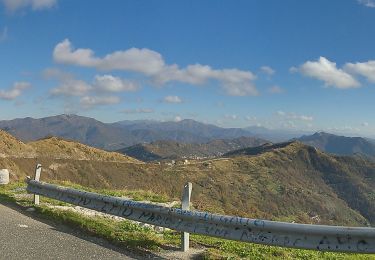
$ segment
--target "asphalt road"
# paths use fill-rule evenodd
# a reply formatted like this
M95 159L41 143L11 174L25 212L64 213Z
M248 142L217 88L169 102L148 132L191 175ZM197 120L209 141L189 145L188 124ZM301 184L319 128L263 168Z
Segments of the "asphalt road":
M58 226L44 223L24 213L21 209L13 208L4 205L0 203L0 259L94 259L135 259L140 258L131 255L99 239L83 235L73 229L63 226Z

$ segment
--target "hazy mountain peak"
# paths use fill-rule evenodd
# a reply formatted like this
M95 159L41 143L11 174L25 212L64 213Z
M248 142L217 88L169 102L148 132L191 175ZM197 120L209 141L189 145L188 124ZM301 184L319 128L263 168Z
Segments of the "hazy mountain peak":
M328 133L322 132L318 132L312 135L306 135L296 139L306 144L313 146L323 151L340 155L349 155L360 154L370 156L375 156L375 144L362 137L352 137L340 136Z

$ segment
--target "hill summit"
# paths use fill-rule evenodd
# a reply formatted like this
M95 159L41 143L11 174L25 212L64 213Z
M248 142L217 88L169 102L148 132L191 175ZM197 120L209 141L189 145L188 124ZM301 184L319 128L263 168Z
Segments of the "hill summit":
M31 158L36 156L36 152L34 148L20 141L11 135L6 132L7 131L0 130L0 157L10 157L8 156L14 157Z
M141 162L131 157L114 152L108 152L76 142L56 137L50 137L27 143L23 143L11 135L0 129L0 157L5 158L40 158L61 159L84 160L105 161L135 163L139 163Z

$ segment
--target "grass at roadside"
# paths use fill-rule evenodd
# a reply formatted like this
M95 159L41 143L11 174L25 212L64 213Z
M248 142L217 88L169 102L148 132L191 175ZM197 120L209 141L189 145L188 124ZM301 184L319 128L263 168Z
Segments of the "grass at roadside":
M80 229L80 230L92 235L103 238L115 244L140 253L149 251L154 252L161 251L171 246L178 247L180 236L179 232L170 231L166 231L162 233L157 232L151 228L143 227L131 221L126 220L119 221L104 217L92 217L83 215L74 211L52 208L48 205L69 205L51 199L43 198L41 206L35 207L37 214L44 218ZM201 258L204 259L316 259L375 259L373 255L365 255L334 253L327 253L308 250L289 249L285 248L266 246L225 240L199 235L191 235L191 242L192 246L204 246L206 249ZM25 183L19 182L0 187L0 201L6 201L9 203L16 203L26 207L33 206L30 196L25 196ZM121 191L99 190L88 189L81 186L70 183L59 183L63 185L109 195L120 196L135 197L139 200L147 200L157 202L167 202L167 199L161 196L142 191Z

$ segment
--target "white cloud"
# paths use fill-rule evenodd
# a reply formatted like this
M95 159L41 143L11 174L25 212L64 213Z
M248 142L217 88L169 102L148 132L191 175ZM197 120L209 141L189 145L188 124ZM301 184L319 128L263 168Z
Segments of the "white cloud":
M313 117L312 116L298 115L300 116L296 115L296 119L298 119L304 121L313 121Z
M230 114L232 115L225 115L224 118L226 119L233 120L237 120L238 116L234 114Z
M82 96L86 95L90 92L99 92L101 93L106 92L110 93L119 92L123 92L136 91L139 89L139 85L134 82L123 79L110 75L95 75L92 85L82 80L75 79L73 75L69 73L60 70L58 69L50 68L44 70L42 74L45 79L55 79L59 81L59 86L50 90L50 93L54 96Z
M276 85L271 87L268 89L268 92L271 94L280 94L284 92L284 89L279 86Z
M84 81L82 80L75 79L73 75L71 74L55 68L46 68L42 73L43 79L55 79L59 82L58 86L50 90L50 94L53 96L81 96L85 95L92 90L92 86Z
M357 0L358 3L363 5L367 7L374 8L375 8L375 0Z
M0 32L0 43L5 41L8 37L8 28L6 25Z
M53 52L53 57L56 62L64 64L68 64L95 68L101 70L117 70L130 71L140 73L148 77L157 84L161 85L172 81L176 81L196 85L201 85L210 80L215 80L221 83L227 94L236 96L257 95L258 93L253 82L257 77L251 72L235 69L214 69L207 65L196 64L181 68L176 64L170 65L166 64L161 54L155 51L148 49L143 49L133 48L122 51L118 51L108 54L102 58L96 57L94 51L90 49L75 49L69 40L66 39L56 45Z
M140 114L153 113L154 111L153 109L145 108L140 108L136 109L125 109L121 111L122 113L129 114Z
M162 100L166 103L181 103L183 102L181 98L177 96L167 96Z
M100 96L85 96L80 99L80 104L85 108L91 108L96 106L107 105L111 105L116 104L120 102L120 98L116 96L104 96L106 97Z
M14 13L15 12L26 8L30 8L35 11L40 10L49 9L57 5L57 0L2 0L2 2L8 12Z
M256 96L259 94L255 86L252 82L246 81L242 81L244 82L233 83L235 82L227 82L223 84L223 87L227 94L233 96Z
M183 120L182 119L181 116L176 116L174 119L175 122L179 122Z
M139 85L134 82L119 78L120 77L115 77L111 75L96 75L95 79L93 84L96 90L107 92L131 92L136 91L139 89Z
M257 117L253 116L245 116L245 120L248 121L252 121L250 122L257 121Z
M263 66L260 68L262 72L270 76L274 74L275 72L275 70L268 66Z
M299 72L307 76L320 80L324 81L326 86L330 86L341 89L344 89L360 87L360 84L354 77L343 70L337 68L336 63L330 61L324 57L320 57L318 61L308 61L301 65L298 69ZM295 68L291 68L290 71L295 71Z
M0 99L7 100L13 100L22 95L23 91L31 87L31 84L27 82L15 82L12 87L6 90L4 90L0 89Z
M361 126L366 127L370 126L369 125L369 123L367 122L363 122L361 125Z
M275 113L278 113L276 114L280 116L284 116L287 114L283 111L280 111L280 110Z
M354 74L358 74L367 78L367 80L373 83L375 83L375 60L372 60L367 62L347 63L345 64L344 69L349 72Z
M297 73L299 70L297 67L293 66L290 68L289 67L289 72L292 73Z
M93 87L84 81L75 79L64 79L59 86L50 90L50 94L53 96L82 96L88 93L92 88Z
M290 121L287 121L283 123L283 127L288 128L296 128L296 126L294 122L289 120Z
M287 113L283 111L277 111L276 113L277 115L286 119L290 121L291 122L290 120L293 120L306 121L310 122L314 120L312 116L303 115L299 115L295 113L291 112L292 113Z

